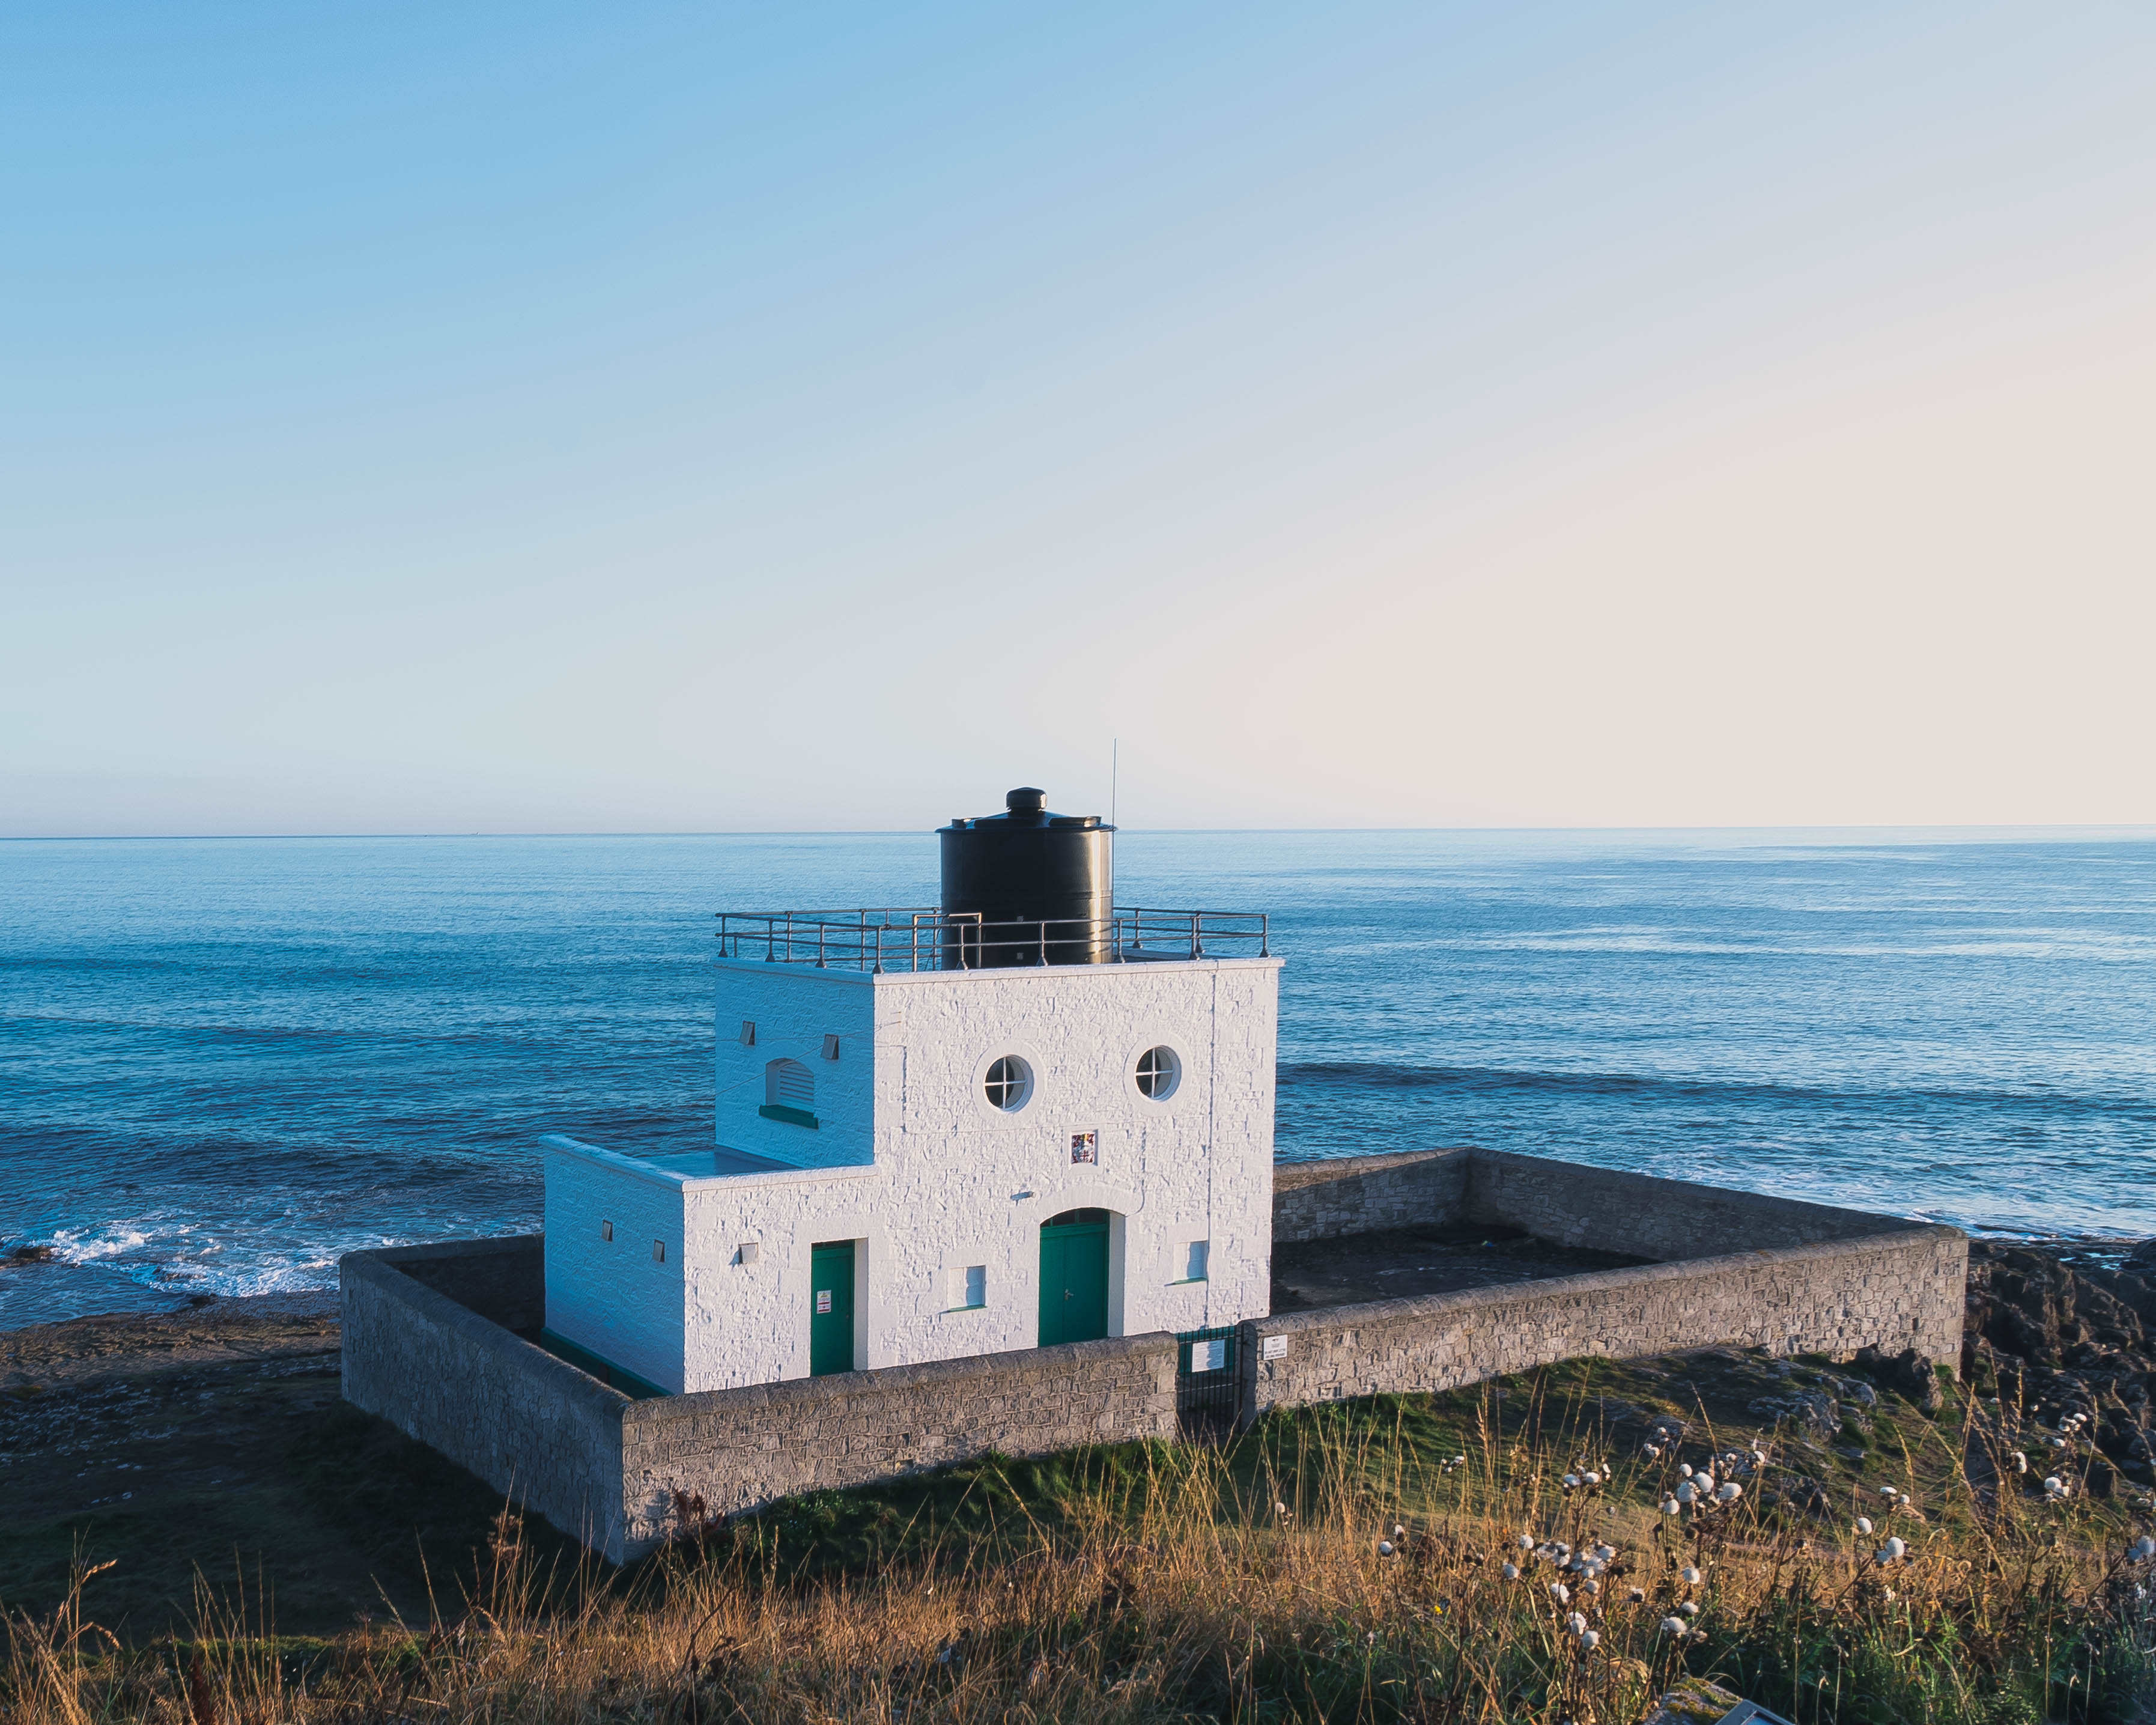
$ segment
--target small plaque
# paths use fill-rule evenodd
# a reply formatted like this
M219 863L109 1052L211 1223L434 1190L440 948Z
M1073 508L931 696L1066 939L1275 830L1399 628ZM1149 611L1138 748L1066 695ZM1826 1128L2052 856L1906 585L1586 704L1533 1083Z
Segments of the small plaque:
M1190 1345L1189 1370L1194 1374L1224 1370L1227 1363L1227 1343L1224 1338L1193 1342Z
M829 1314L833 1309L833 1295L830 1290L817 1290L815 1296L815 1312L819 1315Z
M1265 1337L1262 1342L1261 1358L1269 1360L1285 1358L1288 1351L1288 1337L1283 1335Z
M1070 1137L1070 1160L1073 1164L1097 1165L1097 1133L1090 1132L1073 1132Z

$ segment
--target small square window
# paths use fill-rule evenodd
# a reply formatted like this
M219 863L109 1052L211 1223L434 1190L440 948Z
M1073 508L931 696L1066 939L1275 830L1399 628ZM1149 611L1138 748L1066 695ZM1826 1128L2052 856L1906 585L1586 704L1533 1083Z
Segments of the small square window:
M600 1225L600 1233L603 1241L610 1242L613 1240L613 1225L611 1221L603 1219Z
M823 1057L828 1060L837 1060L839 1057L840 1038L835 1034L825 1034L823 1037Z
M1209 1253L1209 1241L1200 1240L1189 1243L1186 1248L1184 1280L1194 1281L1208 1280Z
M745 1266L755 1265L760 1258L760 1245L757 1241L743 1242L738 1246L735 1260L738 1265Z
M755 1047L757 1040L757 1027L754 1021L745 1019L740 1023L739 1040L742 1045L747 1047Z
M952 1266L949 1271L948 1302L952 1309L968 1309L985 1306L986 1266Z
M652 1254L654 1261L662 1263L666 1260L666 1246L664 1240L654 1240L653 1243Z

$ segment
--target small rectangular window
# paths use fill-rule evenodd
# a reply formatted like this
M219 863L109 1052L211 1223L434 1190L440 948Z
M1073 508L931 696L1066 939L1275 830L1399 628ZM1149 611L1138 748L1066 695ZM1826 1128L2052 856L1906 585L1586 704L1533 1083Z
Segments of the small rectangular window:
M745 1019L740 1023L739 1040L742 1046L755 1047L757 1040L757 1028L754 1021Z
M603 1241L611 1242L613 1238L613 1225L611 1221L603 1219L600 1225L601 1238Z
M839 1037L834 1034L825 1034L823 1038L823 1057L829 1060L837 1060L839 1056Z
M948 1271L947 1303L953 1309L968 1309L985 1306L986 1266L951 1266Z
M1184 1279L1194 1281L1207 1280L1209 1258L1209 1241L1199 1240L1189 1243L1186 1249Z
M665 1263L666 1257L666 1250L665 1242L662 1240L654 1240L653 1243L652 1255L655 1262Z

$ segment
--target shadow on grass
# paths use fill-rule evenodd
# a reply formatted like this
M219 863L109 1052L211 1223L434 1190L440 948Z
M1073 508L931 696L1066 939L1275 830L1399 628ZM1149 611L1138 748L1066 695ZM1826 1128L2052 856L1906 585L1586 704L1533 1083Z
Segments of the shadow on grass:
M362 1618L399 1617L416 1624L459 1612L480 1582L501 1494L384 1422L341 1404L303 1418L290 1444L257 1458L254 1476L244 1487L168 1493L143 1506L100 1509L0 1531L0 1607L41 1616L64 1600L75 1559L110 1565L86 1585L83 1604L95 1620L135 1645L178 1632L196 1618L198 1578L218 1594L270 1598L279 1630L303 1636L336 1634ZM521 1534L538 1572L564 1589L579 1565L591 1563L581 1547L532 1517Z

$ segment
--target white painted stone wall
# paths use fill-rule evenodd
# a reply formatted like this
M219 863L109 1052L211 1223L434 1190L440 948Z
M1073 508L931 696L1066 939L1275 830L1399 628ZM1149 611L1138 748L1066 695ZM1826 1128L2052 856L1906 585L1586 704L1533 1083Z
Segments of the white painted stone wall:
M683 1183L649 1165L562 1137L546 1140L545 1198L546 1321L548 1329L665 1389L679 1392L685 1388ZM664 1263L654 1257L654 1240L667 1245ZM613 1238L603 1237L610 1222Z
M865 1165L872 1160L880 1063L872 1056L876 1039L874 977L869 973L790 964L720 962L716 1010L716 1111L719 1143L803 1168ZM820 1122L815 1130L761 1117L767 1063L784 1057L806 1067L815 1086L814 1111ZM757 1026L753 1047L739 1040L743 1021ZM837 1059L827 1059L823 1052L828 1034L839 1037Z
M877 1368L1033 1347L1038 1343L1040 1224L1061 1210L1096 1207L1111 1212L1109 1331L1114 1336L1232 1324L1269 1312L1277 959L1224 959L875 976L808 967L721 961L718 978L718 1143L799 1168L732 1176L698 1172L690 1156L629 1165L678 1197L683 1240L680 1316L671 1327L647 1304L613 1319L612 1336L645 1325L653 1340L634 1356L597 1342L599 1300L573 1283L592 1273L582 1250L556 1259L557 1228L590 1234L596 1219L567 1213L611 1194L585 1172L566 1176L557 1214L555 1170L592 1154L557 1147L550 1158L547 1259L550 1327L667 1388L698 1391L805 1376L808 1370L809 1248L820 1241L856 1241L856 1365ZM817 1129L762 1119L764 1062L784 1055L815 1074ZM1034 1079L1025 1106L1006 1114L988 1103L982 1083L990 1063L1009 1054L1026 1060ZM1173 1096L1147 1100L1135 1083L1138 1055L1159 1044L1175 1050L1182 1070ZM965 1270L986 1268L985 1303L961 1308ZM1073 1165L1070 1138L1096 1133L1097 1163ZM1206 1279L1188 1279L1189 1247L1208 1243ZM636 1363L675 1346L682 1353L670 1372ZM742 1019L757 1024L755 1047L739 1042ZM823 1058L825 1034L839 1037L837 1059Z

